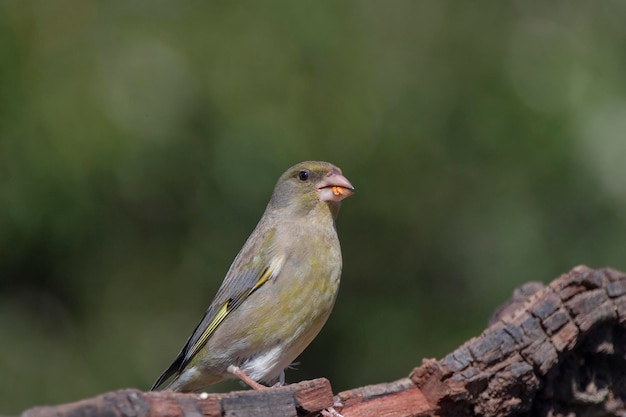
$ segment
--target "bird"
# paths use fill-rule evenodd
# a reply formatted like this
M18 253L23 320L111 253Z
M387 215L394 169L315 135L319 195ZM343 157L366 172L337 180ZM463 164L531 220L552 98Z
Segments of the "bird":
M173 362L158 378L151 389L156 390L170 380L164 389L181 392L194 392L226 379L239 379L255 389L262 389L269 385L284 383L284 371L316 337L327 320L335 303L342 269L342 255L335 224L341 201L354 193L354 187L337 166L324 161L305 161L292 166L279 177L263 215L231 265L213 300L200 321Z

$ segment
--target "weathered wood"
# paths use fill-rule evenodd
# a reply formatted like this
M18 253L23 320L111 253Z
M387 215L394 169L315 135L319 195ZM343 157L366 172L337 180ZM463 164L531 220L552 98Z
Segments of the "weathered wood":
M315 416L331 406L345 417L494 416L626 416L626 274L610 269L593 270L581 265L546 286L535 282L524 285L514 292L513 297L496 310L487 327L480 336L471 339L441 360L427 359L407 377L394 382L373 385L342 392L333 398L330 383L324 378L260 391L245 391L222 394L184 394L168 392L143 392L131 389L112 392L90 399L54 407L37 407L23 412L22 417L56 416L61 417L88 416L126 417L273 416Z
M594 270L580 266L545 287L534 285L531 291L526 291L527 301L518 297L498 310L490 326L478 337L470 340L440 361L429 361L413 371L410 378L434 406L433 414L441 416L561 416L572 415L599 416L626 416L626 327L626 275L611 269Z
M89 416L126 417L220 417L224 416L233 417L265 417L288 416L292 417L318 414L321 410L333 406L332 390L328 379L318 379L260 391L240 391L224 394L185 394L168 391L152 392L144 392L134 389L128 389L111 392L92 398L73 403L56 406L35 407L22 413L22 417L47 417L51 416L68 417Z
M341 404L341 414L345 417L367 417L371 416L388 417L409 417L426 416L433 409L427 400L410 379L406 378L393 382L367 386L339 393L336 398L338 404Z

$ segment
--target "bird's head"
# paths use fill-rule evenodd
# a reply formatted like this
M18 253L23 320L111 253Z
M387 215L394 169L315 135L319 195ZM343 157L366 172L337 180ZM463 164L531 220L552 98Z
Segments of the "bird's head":
M334 219L338 213L340 201L354 193L354 187L342 174L339 168L327 162L319 161L307 161L295 165L288 169L279 179L274 189L270 202L270 206L279 209L286 209L298 213L306 214L322 204L328 204Z

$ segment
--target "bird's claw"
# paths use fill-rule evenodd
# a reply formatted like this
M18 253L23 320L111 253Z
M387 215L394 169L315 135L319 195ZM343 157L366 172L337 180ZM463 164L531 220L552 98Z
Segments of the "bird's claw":
M323 409L320 413L321 415L325 417L343 417L343 415L338 412L333 408L335 407L327 407L329 408Z

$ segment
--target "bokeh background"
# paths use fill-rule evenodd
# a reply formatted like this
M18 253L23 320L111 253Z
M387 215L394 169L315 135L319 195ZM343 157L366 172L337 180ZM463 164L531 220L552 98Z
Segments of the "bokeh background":
M599 2L478 2L430 1L254 2L41 0L0 2L0 413L16 413L33 405L66 402L125 387L147 388L175 356L208 305L228 266L263 212L275 180L287 167L304 159L334 161L358 189L344 204L337 224L344 252L344 273L338 303L326 327L287 375L289 382L325 375L337 391L404 377L424 358L441 357L482 330L491 312L520 284L532 280L548 281L577 265L626 267L626 1ZM222 391L240 387L229 383L214 387Z

